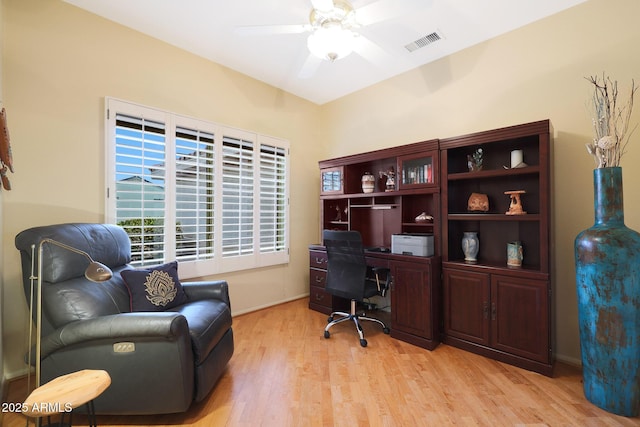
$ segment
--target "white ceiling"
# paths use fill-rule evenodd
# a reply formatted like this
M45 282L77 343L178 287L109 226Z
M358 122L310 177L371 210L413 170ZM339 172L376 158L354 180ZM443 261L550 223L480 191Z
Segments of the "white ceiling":
M361 35L357 52L335 62L309 59L306 41L309 33L261 35L243 35L236 32L237 27L260 25L308 24L311 0L63 0L69 3L240 72L318 104L323 104L379 82L579 4L587 0L351 0L359 23L378 21L357 30ZM404 46L433 32L438 32L442 39L410 53ZM311 77L300 77L301 70L310 64L317 66Z

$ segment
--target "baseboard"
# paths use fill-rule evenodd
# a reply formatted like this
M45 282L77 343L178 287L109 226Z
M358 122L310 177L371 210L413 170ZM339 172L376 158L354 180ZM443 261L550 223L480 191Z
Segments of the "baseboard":
M582 363L581 359L577 359L572 357L567 356L558 354L555 354L555 360L572 366L581 368L582 367Z
M285 299L266 304L258 306L252 307L248 309L236 311L233 311L232 316L236 316L264 309L283 304L289 302L305 298L308 298L310 294L307 291L307 293Z

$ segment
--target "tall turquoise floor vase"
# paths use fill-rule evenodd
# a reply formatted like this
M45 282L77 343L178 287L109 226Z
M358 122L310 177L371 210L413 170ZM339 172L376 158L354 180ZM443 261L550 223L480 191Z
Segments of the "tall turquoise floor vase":
M575 255L578 308L585 396L590 402L607 411L624 416L637 416L640 412L640 234L624 225L622 181L622 170L619 166L594 169L594 195L595 225L581 232L575 239Z

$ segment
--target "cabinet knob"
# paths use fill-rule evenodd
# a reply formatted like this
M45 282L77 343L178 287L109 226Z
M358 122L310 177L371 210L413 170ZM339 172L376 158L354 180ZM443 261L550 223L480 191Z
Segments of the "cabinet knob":
M316 276L315 278L315 282L318 283L322 283L324 282L324 278L321 276Z
M491 320L496 320L496 307L495 303L492 303L491 306Z
M484 301L486 302L483 302L483 317L484 319L488 319L488 313L489 311L488 302Z

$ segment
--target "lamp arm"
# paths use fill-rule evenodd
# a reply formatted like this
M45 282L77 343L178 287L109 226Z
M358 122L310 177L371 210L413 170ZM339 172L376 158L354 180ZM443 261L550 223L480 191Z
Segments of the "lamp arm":
M40 249L39 254L43 253L42 252L42 248L45 243L51 244L62 248L77 254L83 255L85 257L90 261L88 262L94 262L91 256L86 252L68 245L55 240L49 238L45 238L40 241L39 245Z
M38 250L37 277L36 312L36 333L35 374L36 388L41 385L41 344L42 332L41 328L42 322L42 274L43 270L42 265L43 245L45 242L44 240L39 243Z
M48 238L44 238L39 242L38 247L37 277L33 277L33 252L36 246L32 244L32 273L30 279L33 287L33 280L37 278L36 300L36 323L35 364L35 376L36 388L41 385L41 368L42 322L42 286L43 264L43 250L44 244L50 244L83 256L89 260L90 265L85 275L90 281L102 281L110 279L113 276L111 270L103 264L95 262L90 255L86 252L55 240ZM33 303L30 304L31 309L30 316L33 319ZM30 348L32 342L30 334L29 343ZM33 299L33 288L31 293Z
M27 361L29 368L27 378L28 383L30 388L31 382L32 351L33 335L33 329L34 329L32 325L33 319L34 296L35 282L37 278L35 275L35 249L36 245L32 243L31 248L31 274L29 278L30 282L29 303L30 310L29 317L29 326L28 341L29 345L28 352ZM31 390L28 388L29 392Z

